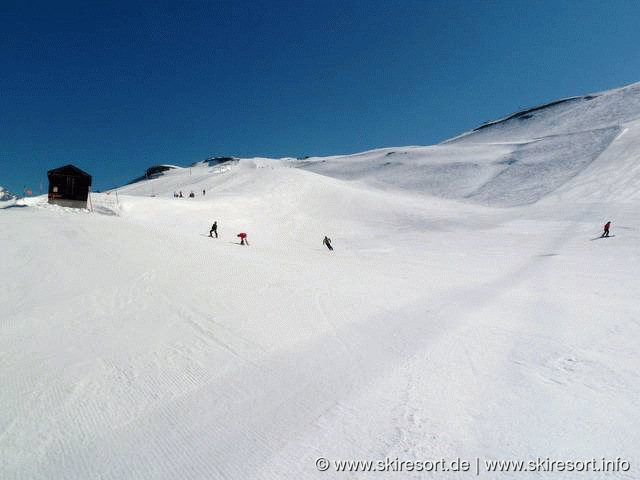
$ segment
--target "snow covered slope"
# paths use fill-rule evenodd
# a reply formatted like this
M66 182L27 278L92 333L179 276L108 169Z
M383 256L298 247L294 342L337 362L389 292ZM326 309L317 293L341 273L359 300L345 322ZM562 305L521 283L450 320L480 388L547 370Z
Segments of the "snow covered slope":
M623 124L637 119L640 111L640 82L605 92L563 99L516 113L499 120L490 122L445 143L486 143L511 141L516 142L524 142L551 136L566 135L582 132L613 128L618 128Z
M199 164L92 197L93 212L48 205L45 196L18 200L19 207L0 210L0 479L114 479L487 478L521 478L524 474L491 471L493 461L519 461L534 478L636 479L640 462L636 439L640 423L640 308L636 291L640 279L639 128L630 115L589 129L570 128L554 146L551 132L536 140L501 123L442 145L378 150L348 157L298 160L244 159L224 165ZM574 158L553 167L531 160L535 152L551 155L558 147ZM340 472L340 461L362 461L356 467L387 472ZM498 178L527 158L528 173L516 169L507 183ZM602 223L613 220L612 238L599 239ZM207 237L212 221L217 220L220 239ZM247 231L250 247L240 246L236 234ZM330 253L322 244L323 235L331 236L335 249ZM572 462L575 472L559 471L558 462ZM487 139L491 127L510 131Z
M304 168L323 174L345 179L363 179L372 184L416 190L440 197L462 199L493 206L511 206L534 203L560 188L564 188L594 163L622 132L630 131L629 137L637 138L637 121L640 117L640 83L611 91L561 100L550 104L526 110L487 124L437 146L378 150L353 156L311 159ZM625 181L627 172L621 174L614 170L601 180L610 183Z

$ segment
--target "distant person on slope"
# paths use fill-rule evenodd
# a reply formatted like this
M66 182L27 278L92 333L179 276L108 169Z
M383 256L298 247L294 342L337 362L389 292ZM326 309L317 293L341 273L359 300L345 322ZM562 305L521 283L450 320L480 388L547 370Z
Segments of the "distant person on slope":
M604 230L601 236L601 238L604 237L609 237L611 223L609 220L604 226Z
M332 251L333 251L333 247L331 245L331 240L329 237L325 236L323 240L323 245L326 245L329 250Z
M249 245L247 238L247 234L243 232L237 235L241 240L241 245Z
M211 228L209 235L211 238L215 233L215 238L218 238L217 227L217 221L214 221L214 222Z

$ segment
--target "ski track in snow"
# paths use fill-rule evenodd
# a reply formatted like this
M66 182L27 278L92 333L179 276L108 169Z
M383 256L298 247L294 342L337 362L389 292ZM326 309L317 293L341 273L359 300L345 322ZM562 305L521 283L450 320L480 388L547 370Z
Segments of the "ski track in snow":
M563 462L621 458L631 464L631 471L575 473L590 478L636 478L640 459L635 446L640 417L638 379L640 319L636 288L640 259L637 162L640 125L630 117L632 87L589 99L560 103L505 120L440 146L384 149L352 156L308 160L301 169L293 160L248 159L220 167L202 165L122 188L116 203L112 195L94 194L95 213L49 206L43 198L20 200L28 207L0 210L0 477L4 479L175 478L193 479L370 478L424 478L425 472L319 472L315 459L433 461L460 458L467 461L552 459ZM624 116L622 125L599 123L571 131L572 109L602 112L607 101ZM532 161L527 154L551 154L555 142L581 142L580 149L565 143L559 151L568 157L550 171L544 161ZM515 159L529 164L510 173L520 189L492 183ZM606 220L612 220L615 238L591 243ZM540 142L542 128L554 122L561 134ZM435 478L471 478L475 473L439 472ZM575 478L560 472L527 473L538 478ZM237 232L247 230L251 247L237 246ZM220 239L205 238L214 219L218 221ZM512 474L480 472L479 478L519 478ZM464 151L473 157L471 169L456 163ZM199 192L195 199L172 197L178 190ZM325 233L335 241L332 253L320 243ZM473 201L512 207L496 208L469 203ZM458 172L455 188L446 185Z

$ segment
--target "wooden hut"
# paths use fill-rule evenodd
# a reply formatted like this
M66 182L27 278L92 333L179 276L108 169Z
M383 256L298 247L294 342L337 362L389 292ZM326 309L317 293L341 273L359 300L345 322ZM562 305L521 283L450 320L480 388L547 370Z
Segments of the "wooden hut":
M48 195L48 202L52 204L56 204L67 207L83 208L87 208L87 200L92 180L92 176L71 164L48 171L49 186Z

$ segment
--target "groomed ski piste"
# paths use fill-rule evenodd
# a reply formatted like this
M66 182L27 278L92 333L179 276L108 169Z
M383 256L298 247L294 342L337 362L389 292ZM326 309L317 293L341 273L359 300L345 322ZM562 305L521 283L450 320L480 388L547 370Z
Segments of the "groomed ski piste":
M356 155L305 159L241 159L223 168L202 163L92 197L93 211L49 206L45 196L18 200L0 211L0 479L76 479L550 478L631 479L639 478L640 355L640 83L619 89L560 101L501 119L436 146L381 149ZM612 238L599 239L605 221L612 221ZM219 239L207 237L212 222L218 221ZM251 246L239 246L238 232L246 232ZM333 253L321 245L325 234L333 240ZM523 462L490 469L492 461Z

